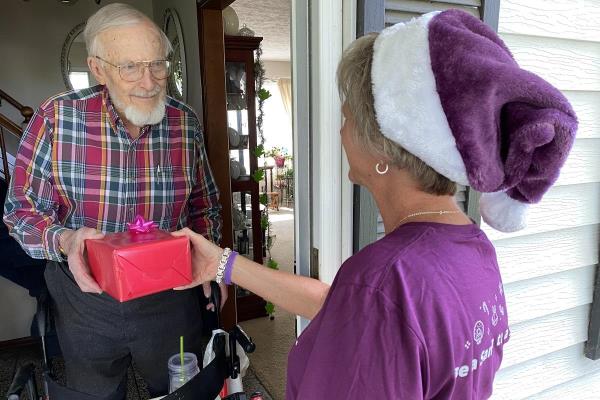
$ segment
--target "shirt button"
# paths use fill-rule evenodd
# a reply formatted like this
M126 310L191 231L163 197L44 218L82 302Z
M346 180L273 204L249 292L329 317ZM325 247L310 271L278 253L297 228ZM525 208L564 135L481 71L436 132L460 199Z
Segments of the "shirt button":
M129 208L130 215L131 214L135 213L134 212L134 208L133 207Z

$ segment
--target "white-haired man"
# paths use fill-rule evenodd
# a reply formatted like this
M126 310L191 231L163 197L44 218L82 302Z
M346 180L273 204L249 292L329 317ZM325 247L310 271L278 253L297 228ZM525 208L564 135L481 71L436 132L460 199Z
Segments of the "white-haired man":
M139 214L158 223L161 229L172 231L184 227L189 227L217 243L220 238L220 213L218 194L206 156L200 124L194 112L186 105L166 96L166 80L169 74L168 56L171 46L163 32L146 16L128 5L112 4L102 8L88 19L84 33L88 54L89 68L100 85L55 96L42 104L27 127L20 145L12 182L5 206L5 222L11 233L31 257L48 259L45 277L53 301L58 337L66 362L67 383L70 388L97 396L105 396L116 391L123 393L126 371L133 358L152 395L164 394L167 388L167 358L178 350L179 336L185 336L186 350L201 353L201 312L198 293L192 290L168 291L122 303L103 293L91 275L84 252L86 239L102 237L104 233L121 231Z

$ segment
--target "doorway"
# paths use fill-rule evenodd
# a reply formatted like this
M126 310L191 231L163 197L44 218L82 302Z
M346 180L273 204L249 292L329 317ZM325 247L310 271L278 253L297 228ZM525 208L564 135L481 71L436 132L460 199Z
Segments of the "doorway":
M236 0L230 6L235 15L230 10L224 11L226 36L229 23L237 17L240 33L249 34L262 38L259 49L255 53L255 64L257 136L257 145L263 145L263 154L257 158L258 166L263 172L258 183L258 191L261 195L260 210L264 230L263 265L295 274L294 228L295 216L295 154L292 133L292 88L290 31L291 13L291 0ZM242 312L245 293L236 293L238 297L238 320L241 326L252 338L258 350L249 355L252 370L272 398L276 400L285 398L287 355L296 338L296 323L295 316L268 303L263 305L263 316L247 319ZM235 226L237 219L250 218L235 202L243 200L233 191L232 198L234 206L232 218Z

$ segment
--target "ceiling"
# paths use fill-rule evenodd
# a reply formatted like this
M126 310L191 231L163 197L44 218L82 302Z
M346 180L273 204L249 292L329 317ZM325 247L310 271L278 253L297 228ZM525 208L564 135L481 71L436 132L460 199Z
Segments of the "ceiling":
M245 24L255 32L255 36L261 36L264 38L262 44L263 53L262 60L290 61L290 41L291 0L236 0L230 5L236 12L238 16L240 24L240 28Z

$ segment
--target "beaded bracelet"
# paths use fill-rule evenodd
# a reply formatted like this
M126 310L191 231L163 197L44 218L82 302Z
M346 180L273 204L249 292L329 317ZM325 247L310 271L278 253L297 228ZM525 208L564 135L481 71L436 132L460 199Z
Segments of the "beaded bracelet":
M228 260L232 250L231 249L226 247L223 252L217 268L216 279L216 281L219 285L222 281L224 276L224 271Z

